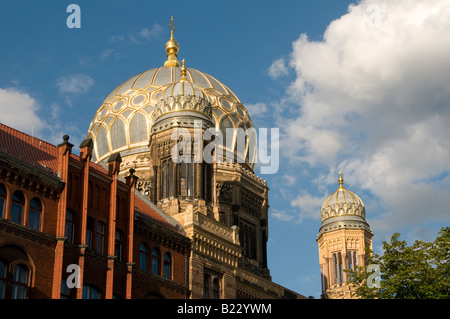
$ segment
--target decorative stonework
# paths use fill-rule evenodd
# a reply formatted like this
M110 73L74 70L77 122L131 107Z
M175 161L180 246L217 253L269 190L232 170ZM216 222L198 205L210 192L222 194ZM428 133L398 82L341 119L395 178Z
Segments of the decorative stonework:
M205 99L194 95L188 95L180 94L176 96L170 96L164 99L160 100L154 112L154 119L157 121L159 117L165 114L173 112L182 111L193 111L205 114L208 118L212 119L212 110L211 103Z
M329 218L338 216L349 215L362 216L360 217L365 218L365 209L363 205L354 203L343 203L339 202L339 203L332 204L322 208L321 215L322 222L323 221Z

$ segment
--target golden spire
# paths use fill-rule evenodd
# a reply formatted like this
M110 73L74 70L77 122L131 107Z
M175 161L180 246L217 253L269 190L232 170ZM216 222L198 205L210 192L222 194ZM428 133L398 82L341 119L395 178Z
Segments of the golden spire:
M182 60L182 65L180 70L181 74L181 79L179 80L184 81L188 81L186 77L187 72L186 71L185 63L185 59Z
M170 40L166 43L165 48L165 49L167 53L167 61L165 61L164 66L167 67L179 67L180 63L177 59L177 54L179 50L180 46L179 45L175 40L173 36L173 34L175 30L175 26L173 22L173 15L169 23L169 27L171 28L171 36Z
M339 177L338 181L340 186L339 188L344 188L343 185L344 179L342 177L342 172L339 172Z

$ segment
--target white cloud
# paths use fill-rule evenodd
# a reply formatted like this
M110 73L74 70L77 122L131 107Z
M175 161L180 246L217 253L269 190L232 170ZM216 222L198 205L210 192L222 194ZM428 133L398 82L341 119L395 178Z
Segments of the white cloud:
M246 104L245 107L249 113L250 116L255 118L262 117L268 110L268 108L266 104L264 103L254 103L252 104Z
M57 81L57 85L61 93L85 93L93 86L95 82L90 76L81 74L75 74L70 76L60 77Z
M284 175L283 176L284 181L285 179L285 184L286 186L290 186L294 185L295 181L296 181L296 177L292 175L286 175L288 174Z
M283 221L292 221L295 217L296 216L287 213L287 212L274 209L271 209L271 216L275 217L275 218L280 220Z
M307 193L300 193L295 199L291 201L291 205L298 208L300 212L299 218L299 222L302 222L304 218L318 219L320 216L320 210L323 203L324 199L323 197L319 197L313 196Z
M304 33L294 42L289 65L296 72L296 78L287 91L287 99L299 112L294 118L290 114L282 119L281 151L293 162L328 168L330 172L338 166L357 187L367 190L379 200L384 213L373 220L372 228L398 227L402 225L416 225L425 220L445 220L448 216L450 185L448 174L450 167L450 64L450 3L445 0L429 0L425 2L402 0L394 1L381 0L377 1L363 1L349 7L348 13L330 23L321 41L311 41ZM290 204L304 210L302 215L312 217L308 212L315 198L303 193Z
M46 124L38 115L37 112L40 106L36 100L31 97L28 93L25 93L13 88L8 88L4 89L0 88L0 122L4 124L33 135L37 135L45 128Z
M268 72L271 78L276 79L282 76L288 75L288 69L283 58L281 58L279 59L274 61L270 67L269 66Z
M143 27L140 31L128 35L128 38L131 43L138 44L144 41L150 41L156 38L162 33L164 29L158 24L156 23L155 22L151 28Z

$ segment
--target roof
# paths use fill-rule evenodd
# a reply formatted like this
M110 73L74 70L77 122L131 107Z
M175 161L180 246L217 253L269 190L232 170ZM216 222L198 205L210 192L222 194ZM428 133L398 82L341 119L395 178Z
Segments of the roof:
M25 163L29 164L38 169L58 176L58 147L43 140L32 136L0 123L0 152ZM174 219L166 214L136 190L135 193L135 209L141 214L158 224L172 229L178 233L182 233L182 229ZM106 175L108 174L107 170L100 165L90 161L90 166L93 170ZM75 154L71 154L72 159L79 161L80 157Z
M57 159L58 157L58 148L51 144L5 125L0 122L0 152L32 165L37 168L57 175L58 165Z
M184 235L184 231L177 221L173 218L165 213L145 197L139 192L140 191L135 190L135 210L139 213L143 215L153 221L166 227L168 227L179 233Z

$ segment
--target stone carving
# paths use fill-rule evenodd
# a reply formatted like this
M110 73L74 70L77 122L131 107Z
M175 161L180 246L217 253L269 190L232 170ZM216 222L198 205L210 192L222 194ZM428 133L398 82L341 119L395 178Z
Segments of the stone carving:
M176 96L170 96L165 99L161 99L158 103L156 108L154 111L154 118L157 119L164 114L171 112L180 111L188 111L193 110L205 114L208 118L212 118L212 110L211 103L205 99L194 95L188 95L180 94Z

